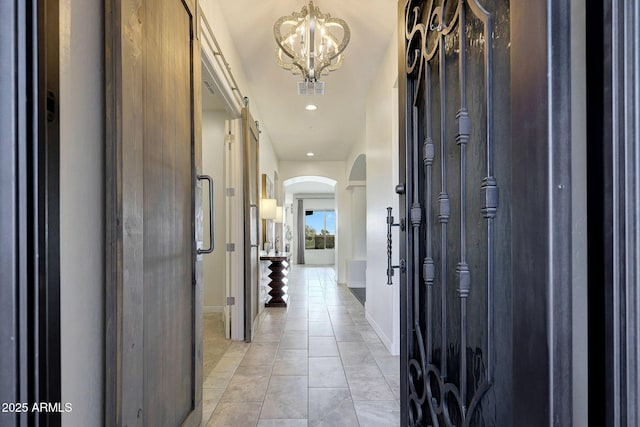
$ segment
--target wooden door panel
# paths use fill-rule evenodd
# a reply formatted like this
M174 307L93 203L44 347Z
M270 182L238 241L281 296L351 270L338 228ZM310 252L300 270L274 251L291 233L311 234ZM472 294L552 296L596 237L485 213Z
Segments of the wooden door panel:
M198 57L193 3L179 0L112 0L107 3L108 16L107 28L113 42L107 44L109 100L108 121L109 148L107 193L109 197L107 227L116 230L110 237L110 244L125 251L109 251L107 259L108 276L107 309L107 388L106 425L142 425L165 426L198 425L201 417L201 331L201 268L195 254L196 219L201 209L201 199L195 191L195 180L200 160L198 121L194 107L200 86L194 84L197 67L192 66Z
M191 411L193 382L192 367L194 359L193 348L193 303L192 212L192 123L190 61L191 36L191 16L180 1L147 0L145 7L147 55L146 60L144 102L145 111L144 168L144 349L145 373L144 392L146 420L150 425L180 425Z
M259 209L259 130L248 109L244 108L242 112L243 145L244 149L244 208L245 226L244 230L245 236L244 242L245 248L245 340L251 342L253 335L253 326L260 309L259 304L260 289L259 276L259 240L258 235L260 214Z

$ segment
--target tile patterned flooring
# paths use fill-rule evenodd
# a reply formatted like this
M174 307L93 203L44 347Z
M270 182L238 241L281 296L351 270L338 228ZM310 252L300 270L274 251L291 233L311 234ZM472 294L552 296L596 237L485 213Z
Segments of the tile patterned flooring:
M203 393L203 421L200 427L300 427L304 426L351 427L388 427L399 426L399 357L391 356L365 318L363 307L345 286L336 284L333 268L293 266L289 275L289 308L265 308L253 343L230 342L225 352L204 380Z
M225 339L225 334L222 313L205 313L203 321L203 378L208 377L216 366L233 341Z

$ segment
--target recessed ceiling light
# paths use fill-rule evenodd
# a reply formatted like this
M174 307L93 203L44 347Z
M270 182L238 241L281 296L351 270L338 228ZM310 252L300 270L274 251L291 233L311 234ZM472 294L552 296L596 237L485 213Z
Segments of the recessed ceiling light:
M310 157L314 156L314 153L312 152L308 152L306 155Z
M309 111L313 111L317 109L317 106L313 104L309 104L305 106L305 109Z

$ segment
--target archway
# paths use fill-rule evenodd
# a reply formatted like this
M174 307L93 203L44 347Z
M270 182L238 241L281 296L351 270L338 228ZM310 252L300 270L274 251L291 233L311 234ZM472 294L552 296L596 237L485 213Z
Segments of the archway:
M297 264L326 265L337 265L337 229L336 180L321 176L298 176L283 181L285 204L282 233L285 246L292 254L292 261Z
M347 284L356 297L364 304L366 297L367 231L367 211L366 188L366 155L362 153L357 156L354 161L349 172L349 179L347 188L350 192L351 200L351 227L352 249L351 254L347 262Z

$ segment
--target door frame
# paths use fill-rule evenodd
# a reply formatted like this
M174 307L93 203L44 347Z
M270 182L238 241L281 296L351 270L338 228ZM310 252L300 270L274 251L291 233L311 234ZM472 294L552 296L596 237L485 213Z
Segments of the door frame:
M229 323L227 327L227 338L234 340L245 340L244 279L245 264L244 257L244 202L241 193L243 186L242 112L244 105L244 98L205 14L200 7L201 44L202 48L202 62L212 76L216 91L223 99L229 113L229 119L225 122L226 143L225 175L226 235L227 251L225 287L227 300L225 307L225 315Z
M0 355L0 402L61 402L60 266L59 187L59 33L58 1L53 0L33 0L26 2L16 0L3 2L0 6L0 19L3 35L1 48L0 75L15 77L0 79L0 88L5 95L0 102L0 237L4 243L0 248L0 345L4 349ZM0 415L1 424L11 426L33 424L57 426L62 422L59 413L28 412Z
M586 59L587 93L587 125L588 247L588 311L589 345L588 378L590 396L602 397L589 406L589 419L595 425L635 426L640 424L640 351L638 345L640 338L640 269L638 265L640 242L640 150L638 146L640 99L637 89L640 84L637 63L640 52L640 19L637 6L630 2L615 0L607 0L600 2L586 2L586 35L589 54Z
M226 280L229 294L235 300L230 309L231 331L231 339L241 341L245 339L245 291L244 276L245 272L244 245L244 197L239 193L243 186L243 153L242 138L242 118L230 119L226 125L228 150L227 148L227 180L226 187L231 190L227 195L227 216L230 220L227 226L228 243L233 250L228 250L227 254L228 268Z
M572 345L572 307L573 303L572 272L571 99L571 65L571 12L569 2L511 0L511 74L512 96L511 106L512 142L520 148L512 151L512 182L513 336L513 411L515 424L524 419L531 425L573 425Z

